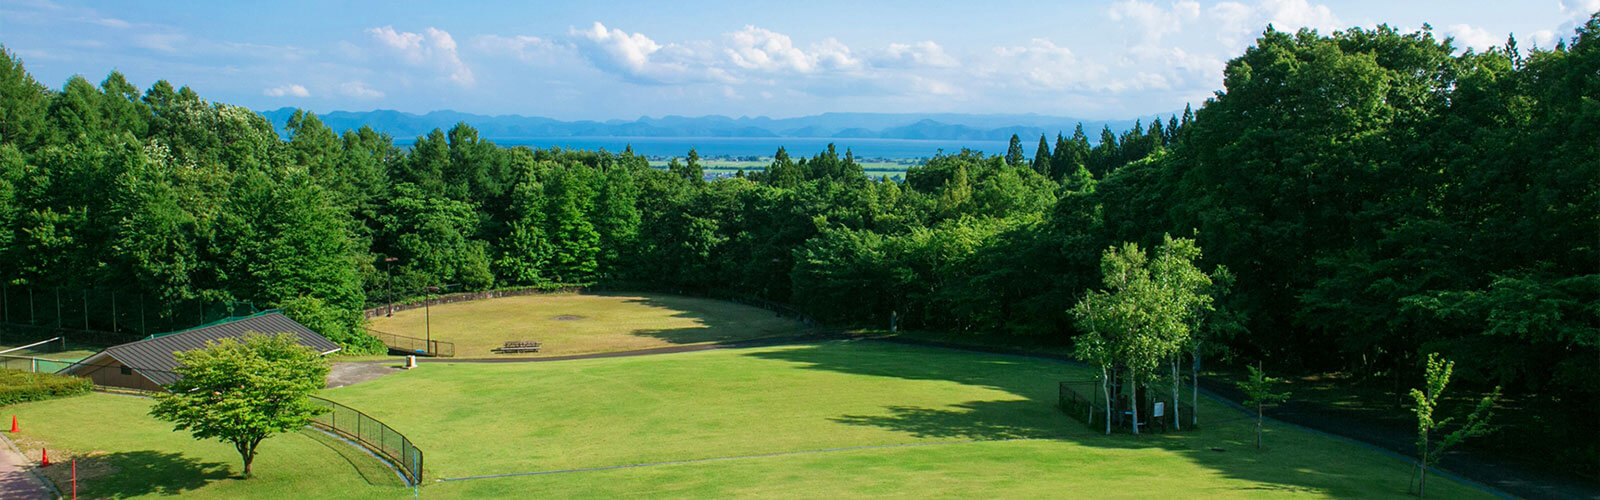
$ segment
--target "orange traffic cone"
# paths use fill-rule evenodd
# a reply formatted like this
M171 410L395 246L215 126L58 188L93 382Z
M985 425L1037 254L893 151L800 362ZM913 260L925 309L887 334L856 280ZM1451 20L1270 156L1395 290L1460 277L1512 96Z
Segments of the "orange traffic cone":
M47 449L41 449L42 457L42 462L41 466L47 466L52 465L48 457Z
M19 429L16 416L13 415L11 428L9 433L20 433Z

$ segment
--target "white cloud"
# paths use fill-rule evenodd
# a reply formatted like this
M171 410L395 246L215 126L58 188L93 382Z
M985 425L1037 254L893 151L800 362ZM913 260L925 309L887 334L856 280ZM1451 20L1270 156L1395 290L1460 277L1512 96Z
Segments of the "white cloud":
M1445 28L1444 32L1454 38L1456 46L1462 48L1472 48L1481 53L1491 47L1499 45L1503 42L1505 38L1499 38L1489 33L1486 29L1474 27L1466 24L1455 24Z
M471 69L460 59L457 49L457 45L450 33L431 27L425 29L422 33L402 32L396 31L391 25L365 30L381 45L397 55L409 65L434 69L447 74L449 79L459 85L469 87L475 84L475 78Z
M732 64L738 68L759 72L782 73L809 73L820 70L845 70L861 68L862 63L847 46L831 37L809 47L809 51L795 47L789 36L747 24L742 30L725 35L729 42L724 52Z
M1265 13L1266 20L1278 30L1292 32L1297 31L1301 28L1310 28L1318 30L1324 34L1345 27L1326 5L1312 4L1305 0L1262 0L1259 8Z
M1546 29L1547 30L1538 30L1531 34L1530 38L1534 45L1535 46L1541 48L1552 48L1557 38L1554 31Z
M818 66L825 69L842 70L857 69L864 63L853 55L849 47L835 39L830 37L811 47L813 56L817 60Z
M1181 31L1183 24L1198 18L1200 10L1199 4L1191 0L1180 1L1172 4L1170 8L1165 8L1152 3L1136 0L1124 0L1111 5L1107 12L1112 21L1130 21L1138 28L1141 41L1153 44L1168 34Z
M380 98L386 95L382 92L371 88L361 81L357 80L343 83L339 87L340 94L351 97L363 99L371 99Z
M726 52L732 63L740 68L777 72L782 71L811 72L815 67L815 61L803 51L794 47L790 38L786 35L748 25L741 30L728 35L731 42Z
M263 90L264 95L272 97L282 97L286 96L299 97L309 97L310 93L306 88L301 85L295 84L289 84Z
M509 55L525 62L538 62L547 60L550 56L565 51L568 47L556 43L539 37L522 35L509 37L493 35L483 35L475 38L473 46L478 50L485 53Z
M1056 45L1048 39L1036 38L1025 46L995 48L997 66L983 69L979 72L1004 79L1015 78L1033 87L1054 90L1071 90L1084 88L1105 74L1105 67L1079 59L1070 49Z
M891 43L881 57L875 58L875 64L887 67L933 67L938 68L953 67L958 65L958 61L946 52L943 48L933 41L923 41L909 44L899 43Z
M595 22L590 29L580 30L573 28L569 30L578 51L597 67L603 70L615 72L636 83L655 84L680 83L711 80L729 80L723 71L695 63L707 57L689 46L677 44L662 45L641 33L628 33L619 29L609 29L599 22Z
M1600 0L1559 0L1558 5L1562 13L1568 15L1580 15L1586 17L1597 11L1600 11Z
M127 28L132 25L128 22L120 19L112 18L98 18L91 20L92 23L107 27L116 28Z
M1252 41L1270 24L1276 31L1293 33L1302 28L1312 28L1325 35L1346 27L1327 5L1313 4L1305 0L1260 0L1252 6L1237 2L1225 1L1212 6L1205 14L1214 22L1216 38L1224 44L1228 50L1236 52Z

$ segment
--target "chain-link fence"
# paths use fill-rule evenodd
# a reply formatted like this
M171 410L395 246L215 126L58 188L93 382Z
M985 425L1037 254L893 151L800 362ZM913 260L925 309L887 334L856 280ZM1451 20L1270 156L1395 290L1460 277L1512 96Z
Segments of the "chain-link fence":
M8 369L34 373L55 373L74 364L79 360L63 360L49 359L27 356L0 355L0 369Z
M387 425L357 410L333 401L317 397L311 397L312 402L330 410L314 419L314 424L360 443L366 447L383 455L399 467L413 484L419 484L423 477L423 453L406 437Z
M400 335L367 328L366 331L371 335L379 339L392 351L435 357L454 357L455 347L453 343L445 341L431 340Z
M1084 378L1059 382L1058 406L1071 417L1082 422L1091 429L1104 429L1107 420L1105 389L1100 378ZM1194 409L1190 402L1179 399L1176 410L1170 406L1171 402L1158 397L1167 394L1156 390L1157 400L1149 400L1145 390L1141 390L1140 395L1143 400L1139 406L1139 425L1142 429L1153 423L1170 427L1187 428L1193 426L1188 416L1193 415ZM1133 411L1127 398L1115 386L1110 389L1116 398L1111 410L1111 421L1113 429L1131 429ZM1156 402L1163 406L1160 417L1154 416ZM1180 425L1174 425L1173 418L1182 418Z
M253 314L259 311L253 304L243 301L204 299L164 301L138 293L102 289L56 288L10 285L0 285L0 324L66 330L104 332L141 336L194 327L232 318Z

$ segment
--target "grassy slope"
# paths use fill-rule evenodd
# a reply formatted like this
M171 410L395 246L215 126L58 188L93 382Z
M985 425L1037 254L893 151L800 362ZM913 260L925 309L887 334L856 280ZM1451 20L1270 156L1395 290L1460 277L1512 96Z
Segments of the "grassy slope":
M255 476L247 480L235 477L242 469L233 446L215 441L196 441L186 433L174 433L170 424L147 417L150 399L97 393L70 398L8 406L0 411L19 416L22 433L9 435L30 459L38 460L40 447L47 446L53 461L62 462L71 456L79 459L80 495L87 498L134 498L181 494L188 498L399 498L410 493L388 469L352 446L309 431L276 436L262 443L255 467ZM67 488L70 469L62 465L43 469L59 485Z
M639 357L509 365L432 365L365 384L327 391L329 397L362 409L404 431L428 454L429 476L436 478L617 465L869 445L1025 438L1030 440L844 451L631 469L437 483L424 487L434 496L500 496L523 490L558 496L605 496L616 493L699 496L755 495L789 497L894 494L909 496L1059 496L1069 491L1088 495L1141 497L1162 494L1247 497L1302 493L1318 496L1403 496L1410 473L1406 463L1358 446L1286 428L1268 427L1268 451L1250 450L1251 421L1214 404L1202 403L1204 433L1100 437L1055 409L1055 381L1078 373L1076 367L1051 362L868 342L830 342L819 344ZM1429 490L1443 499L1481 496L1462 485L1438 479Z
M722 301L653 294L548 294L502 298L458 303L398 312L392 317L373 318L372 329L401 335L424 337L425 316L431 314L432 339L456 343L456 357L467 358L566 355L628 350L684 344L696 344L800 333L802 324L762 309ZM509 340L535 340L543 343L542 353L526 355L503 355L490 352ZM580 316L577 320L556 320L555 316Z

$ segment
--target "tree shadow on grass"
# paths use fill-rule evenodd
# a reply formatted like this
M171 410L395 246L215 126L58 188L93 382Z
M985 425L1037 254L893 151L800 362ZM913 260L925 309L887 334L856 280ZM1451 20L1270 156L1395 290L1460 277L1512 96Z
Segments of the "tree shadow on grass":
M1019 411L1027 411L1021 406L1036 406L1033 401L972 401L951 406L954 409L939 409L909 406L887 406L888 415L845 415L829 419L835 422L851 425L879 427L923 438L963 440L1046 439L1063 437L1062 429L1012 417Z
M77 458L81 491L91 498L123 498L150 495L177 495L204 487L214 481L230 478L229 465L218 462L206 462L177 453L142 450L91 455ZM56 484L70 488L70 472L67 467L52 467L48 473Z
M1115 467L1118 459L1129 465L1162 458L1142 452L1159 449L1226 477L1249 482L1213 482L1202 492L1234 491L1246 494L1263 491L1311 493L1334 497L1405 496L1411 471L1408 463L1334 439L1273 425L1268 427L1265 450L1253 449L1254 418L1238 411L1203 401L1199 431L1107 436L1070 417L1057 408L1057 381L1087 375L1085 367L1061 362L866 341L816 343L788 348L751 351L748 356L800 364L805 369L904 379L951 382L996 390L1023 398L965 402L939 407L887 405L885 414L869 415L850 414L831 418L836 423L883 428L919 438L962 440L1039 439L1060 441L1090 448L1130 451L1131 455L1113 454L1107 467ZM1460 495L1470 490L1459 487L1437 490L1441 496Z
M696 320L701 326L683 328L634 330L631 335L654 338L673 344L738 344L762 338L801 336L809 328L797 321L784 317L780 314L752 306L710 299L652 294L601 294L628 298L625 302L674 311L672 317ZM741 310L738 318L723 314L712 314L705 311L709 306ZM762 323L751 323L751 318L772 319Z

